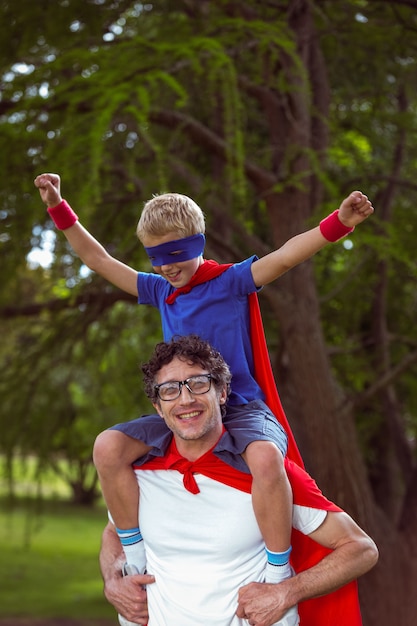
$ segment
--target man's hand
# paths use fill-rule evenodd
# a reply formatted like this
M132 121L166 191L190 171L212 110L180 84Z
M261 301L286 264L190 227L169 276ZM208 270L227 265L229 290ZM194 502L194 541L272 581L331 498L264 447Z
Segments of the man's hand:
M354 227L362 222L374 212L374 208L366 195L359 191L354 191L340 204L338 216L341 222L348 227Z
M50 173L45 173L36 177L34 184L39 190L42 201L46 204L48 208L57 206L62 200L60 189L60 179L59 175Z
M286 580L279 584L257 583L253 582L240 588L238 596L238 608L235 614L239 617L248 620L251 626L270 626L280 620L291 607L289 603L287 591L290 589Z
M147 597L145 585L151 584L155 582L154 576L148 575L131 575L123 577L120 572L120 577L114 577L106 581L104 592L106 599L115 607L116 611L128 620L137 624L146 625L148 621Z

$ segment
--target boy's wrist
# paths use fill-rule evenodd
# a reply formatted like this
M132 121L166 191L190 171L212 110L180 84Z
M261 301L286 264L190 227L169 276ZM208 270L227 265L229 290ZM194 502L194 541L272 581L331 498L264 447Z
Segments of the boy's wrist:
M54 222L55 226L60 230L65 230L69 228L75 224L78 220L78 216L76 214L65 200L61 200L59 204L53 207L48 207L47 210L48 213Z
M321 221L319 226L321 233L325 239L331 242L335 242L344 237L353 231L354 227L347 226L343 224L339 217L339 210L337 209Z

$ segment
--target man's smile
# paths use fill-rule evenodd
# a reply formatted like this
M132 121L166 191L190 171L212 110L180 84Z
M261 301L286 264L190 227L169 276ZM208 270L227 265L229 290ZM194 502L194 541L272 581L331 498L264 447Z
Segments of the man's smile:
M203 412L200 410L196 410L186 413L182 413L176 416L178 419L185 420L191 419L200 415Z

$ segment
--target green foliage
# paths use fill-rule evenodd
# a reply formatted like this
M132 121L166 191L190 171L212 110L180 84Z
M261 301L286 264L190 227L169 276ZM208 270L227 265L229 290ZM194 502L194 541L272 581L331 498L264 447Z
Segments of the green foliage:
M313 260L321 318L336 383L352 401L365 460L384 456L373 438L387 430L390 419L398 426L399 438L409 453L409 466L397 471L402 460L396 451L395 468L385 467L386 475L401 475L400 494L412 473L416 431L416 361L406 359L417 348L415 239L417 230L416 139L416 16L411 3L346 0L339 2L180 1L158 0L149 5L128 0L71 0L47 4L28 2L2 4L0 132L0 300L3 342L0 349L1 449L6 455L37 453L45 466L65 456L71 463L71 481L94 487L88 471L93 440L101 429L150 409L142 394L138 366L161 336L159 320L152 312L122 299L122 295L83 267L59 232L52 240L53 262L46 270L27 265L27 254L54 231L31 181L41 171L58 171L62 177L62 191L85 225L112 254L136 269L150 269L134 233L142 203L160 191L175 190L195 197L207 215L208 254L222 261L239 260L252 253L264 254L337 207L350 190L361 189L373 200L377 213L346 242L326 247ZM301 315L285 325L282 312L291 300L301 312L305 286L288 278L288 294L278 285L263 315L290 397L299 384L296 372L286 370L292 336L307 332ZM292 407L309 424L314 397ZM396 395L395 416L387 414L386 395ZM377 384L385 375L390 381L380 390Z
M61 474L56 460L63 457L71 464L64 476L73 489L73 499L80 501L90 493L91 500L96 496L96 477L91 468L92 445L97 434L114 423L131 419L149 411L150 407L142 392L139 366L147 357L156 338L148 331L149 313L119 302L96 322L85 317L82 327L78 327L73 309L51 322L51 316L45 313L29 329L24 323L11 325L3 356L0 387L4 400L0 412L0 426L4 434L1 441L1 451L8 455L37 453L41 462L40 467L51 467Z
M301 433L316 437L321 451L323 431L328 439L323 453L310 461L330 477L328 488L337 480L326 458L346 444L333 439L347 430L346 445L356 446L346 421L324 431L316 407L340 389L347 403L351 401L362 458L357 458L354 470L367 466L355 488L356 510L370 519L386 512L396 538L401 508L412 516L414 498L403 496L416 480L417 391L416 268L417 201L416 14L414 3L355 0L292 1L156 0L149 5L131 0L68 0L50 3L4 1L0 7L0 179L0 307L2 330L0 349L0 446L9 493L23 482L11 459L36 457L36 490L51 470L64 481L72 498L93 502L97 488L90 454L96 434L110 425L151 410L141 390L139 366L162 335L156 313L136 304L86 269L49 221L32 180L41 171L57 171L62 177L62 191L90 232L116 257L140 271L151 269L134 232L142 204L154 194L174 190L191 196L202 206L207 218L207 254L225 262L268 252L335 209L350 190L361 189L372 199L377 214L347 240L325 248L314 259L315 284L304 285L297 269L261 293L268 342L279 373L279 386ZM334 378L323 382L313 370L310 382L300 378L304 358L310 364L323 337L316 362L328 351ZM28 253L49 240L52 256L47 269L28 264ZM345 498L355 450L347 450L338 474L347 481L334 487ZM368 482L378 508L370 515L367 503L357 495ZM314 324L307 295L312 289L320 304L320 319ZM19 554L14 577L30 584ZM303 355L294 368L295 344L303 345ZM43 547L34 557L37 562L46 558ZM407 548L415 539L414 529L406 538ZM398 570L408 575L408 560ZM396 610L406 604L395 597Z

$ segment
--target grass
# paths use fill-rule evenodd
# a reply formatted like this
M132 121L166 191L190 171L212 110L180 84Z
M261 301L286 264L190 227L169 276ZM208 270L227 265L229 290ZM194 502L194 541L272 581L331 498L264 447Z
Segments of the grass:
M115 611L104 599L102 582L98 564L98 555L102 531L107 521L106 511L103 505L90 509L75 506L62 499L62 489L54 484L52 490L57 497L40 500L32 495L17 498L13 507L4 495L0 499L0 618L9 617L95 619L109 619L117 623ZM32 490L25 489L26 494Z

